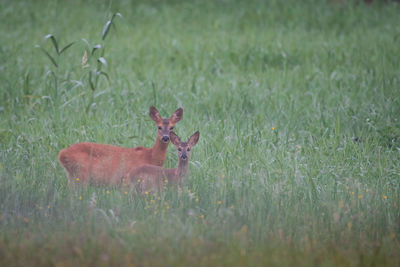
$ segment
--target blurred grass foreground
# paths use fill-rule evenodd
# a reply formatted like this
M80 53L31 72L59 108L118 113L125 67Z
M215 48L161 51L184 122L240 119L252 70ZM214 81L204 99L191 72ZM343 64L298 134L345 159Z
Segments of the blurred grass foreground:
M390 1L313 1L233 1L132 1L14 1L2 0L0 7L0 266L400 266L400 5ZM185 140L198 129L201 136L189 162L190 174L181 186L168 188L160 194L136 195L121 187L79 186L79 178L75 189L69 189L65 172L56 160L58 152L72 144L85 141L131 147L141 145L152 147L157 128L148 115L150 105L155 105L165 117L181 106L184 110L183 120L176 126L176 133ZM176 149L170 145L165 166L171 168L177 165Z

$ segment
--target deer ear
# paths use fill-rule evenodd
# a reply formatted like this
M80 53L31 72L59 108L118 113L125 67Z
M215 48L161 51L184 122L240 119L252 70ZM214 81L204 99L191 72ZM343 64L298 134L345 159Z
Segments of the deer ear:
M154 122L158 123L162 121L162 118L158 110L153 106L150 107L150 112L149 114L153 121L156 121Z
M183 109L181 108L179 108L171 115L170 120L173 124L175 124L181 120L183 115Z
M170 139L172 143L176 146L179 146L181 142L180 138L173 132L170 132Z
M192 147L197 144L197 143L199 139L199 131L195 132L190 138L189 137L188 144Z

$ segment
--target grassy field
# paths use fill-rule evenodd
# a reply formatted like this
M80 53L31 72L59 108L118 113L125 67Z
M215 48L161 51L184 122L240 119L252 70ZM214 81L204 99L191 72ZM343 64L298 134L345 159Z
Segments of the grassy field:
M193 266L399 266L400 260L400 5L393 3L366 5L357 1L339 4L328 1L60 1L6 1L0 3L0 266L120 266ZM189 176L180 188L170 187L161 194L143 196L131 194L124 188L88 186L70 190L65 173L57 161L58 151L74 143L86 141L130 147L141 145L153 146L157 128L148 115L150 105L155 105L165 117L181 106L184 110L183 120L176 127L177 135L186 140L195 130L200 130L200 140L192 153ZM174 146L170 145L165 166L174 168L178 162ZM75 43L58 56L50 38L44 39L47 34L54 35L60 49L70 43ZM115 16L106 38L102 40L103 26L118 11L123 17ZM81 63L86 49L89 53L87 62ZM53 59L54 64L42 50L46 50ZM92 55L92 47L102 44Z

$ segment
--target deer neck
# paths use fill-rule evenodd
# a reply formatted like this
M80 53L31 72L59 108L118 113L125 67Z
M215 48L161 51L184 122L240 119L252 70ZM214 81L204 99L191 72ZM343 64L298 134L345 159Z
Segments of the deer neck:
M165 169L164 175L165 174L168 178L168 179L171 183L172 184L180 184L182 180L182 178L186 176L188 172L188 161L179 160L177 168L169 169Z
M152 163L155 165L159 166L163 166L166 156L166 154L169 143L170 142L166 143L163 142L157 137L156 141L152 149L151 155Z
M179 178L180 180L181 178L186 176L188 172L188 160L183 160L179 159L178 168L176 170L176 174Z

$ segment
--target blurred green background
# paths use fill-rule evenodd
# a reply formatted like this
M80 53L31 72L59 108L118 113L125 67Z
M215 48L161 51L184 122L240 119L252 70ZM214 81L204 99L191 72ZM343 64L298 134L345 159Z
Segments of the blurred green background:
M0 1L0 266L38 265L43 266L109 265L168 266L191 265L276 266L395 266L400 264L400 212L398 207L400 187L400 27L399 4L388 1L375 1L370 6L361 1L232 1ZM129 147L154 145L156 126L148 115L150 105L155 105L165 117L181 106L184 110L183 120L176 125L176 132L183 140L199 129L200 141L193 150L190 162L190 174L180 187L170 187L162 193L139 196L119 187L78 187L70 191L65 173L57 161L58 152L72 144L85 141ZM175 148L170 145L165 166L173 169L177 163Z

